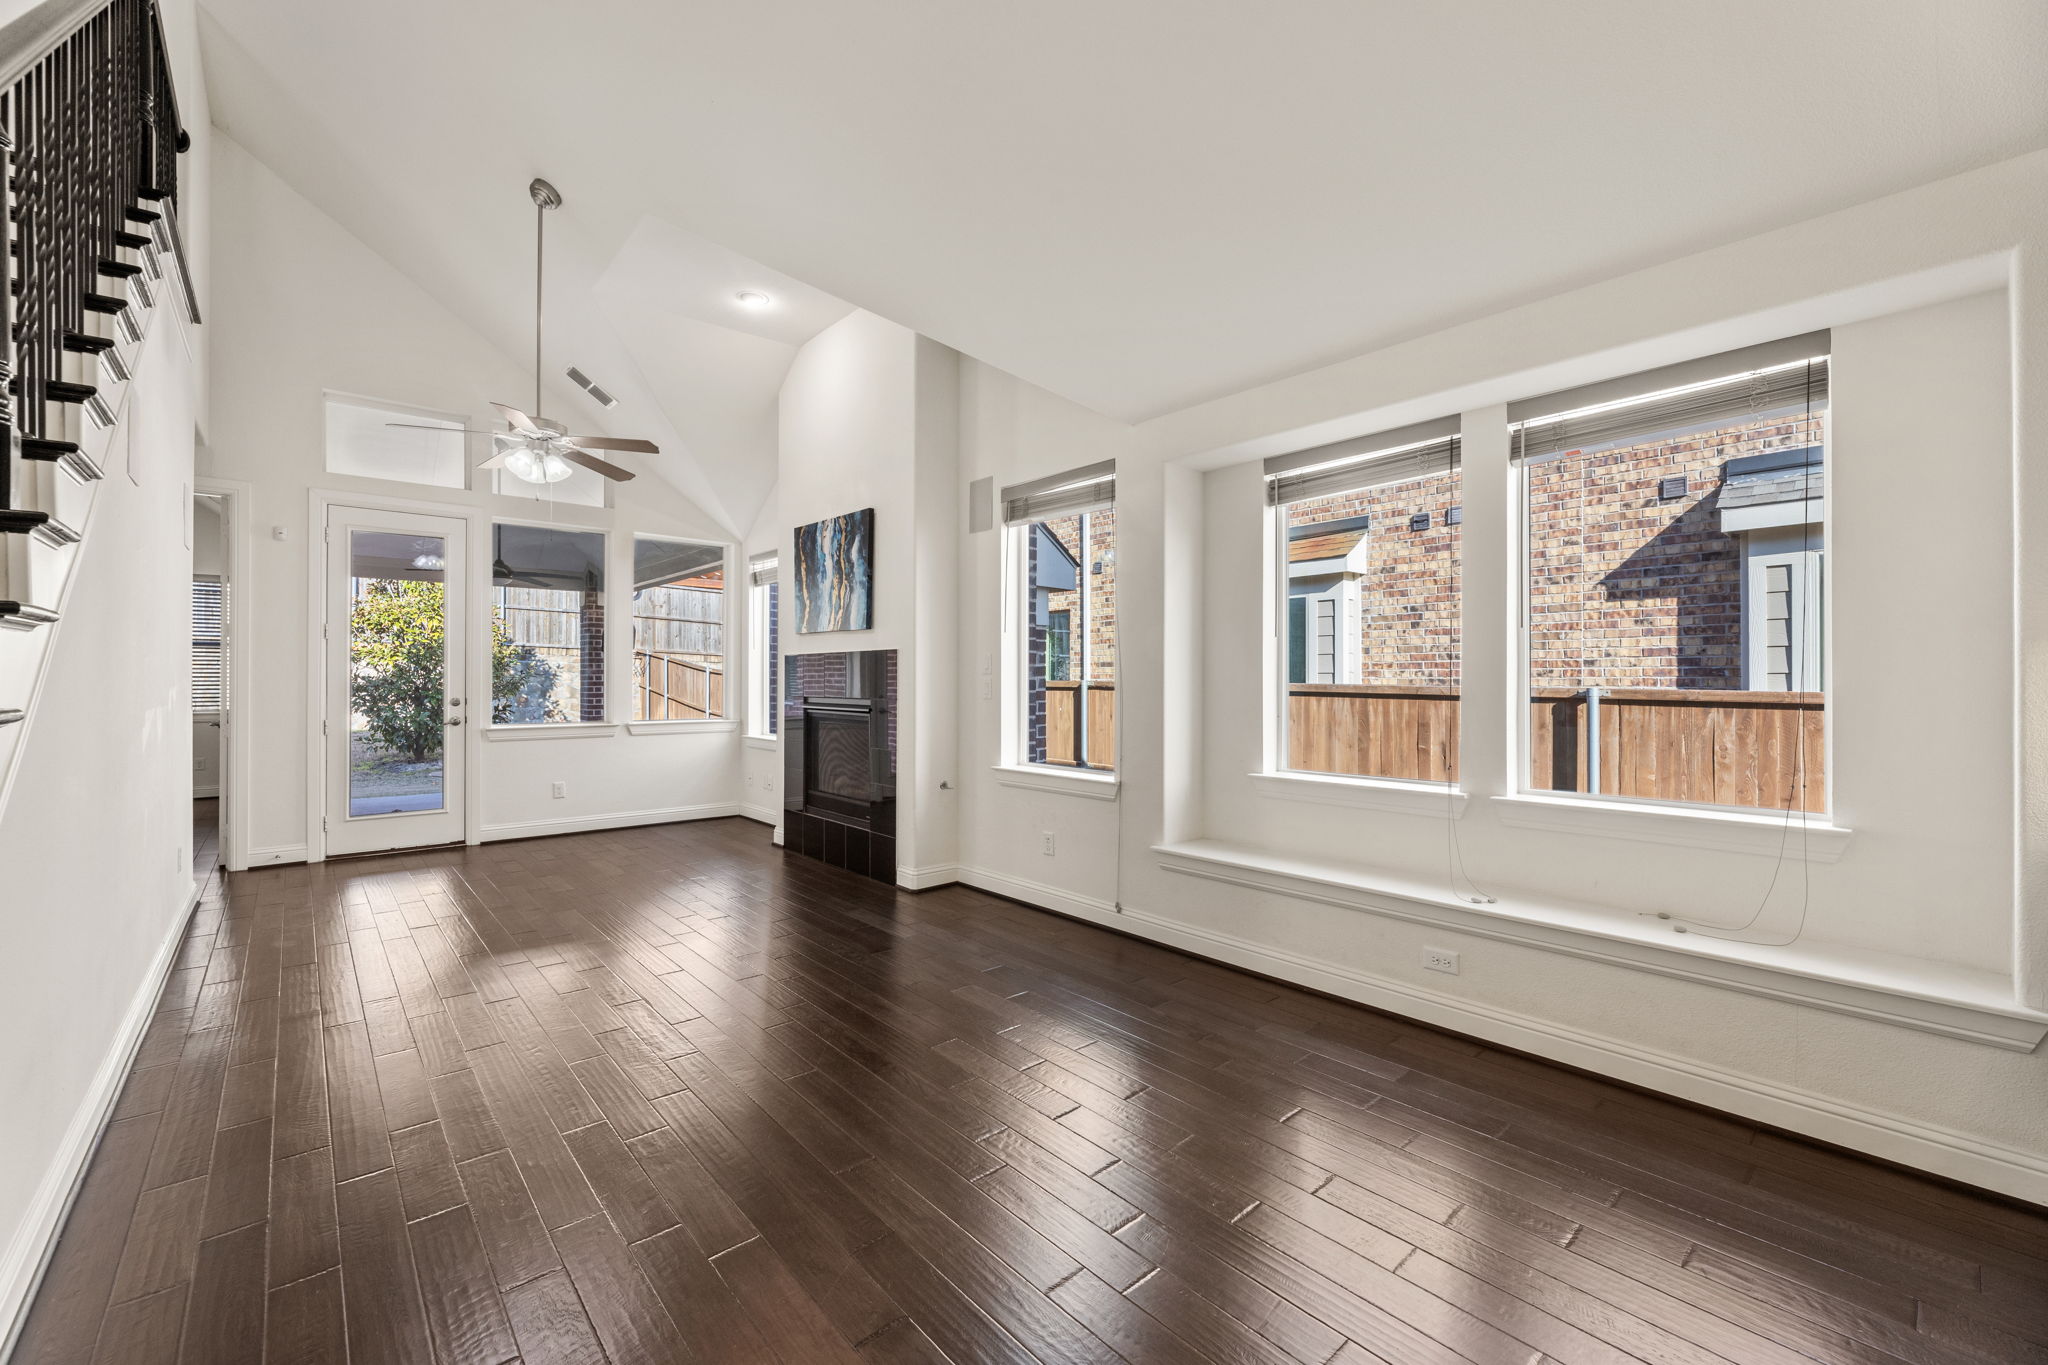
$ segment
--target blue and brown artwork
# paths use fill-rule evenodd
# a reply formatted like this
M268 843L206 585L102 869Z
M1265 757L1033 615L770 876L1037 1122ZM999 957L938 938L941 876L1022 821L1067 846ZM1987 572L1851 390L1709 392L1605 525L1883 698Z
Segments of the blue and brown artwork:
M874 510L870 508L798 527L795 532L796 630L801 633L861 630L872 628L873 548Z

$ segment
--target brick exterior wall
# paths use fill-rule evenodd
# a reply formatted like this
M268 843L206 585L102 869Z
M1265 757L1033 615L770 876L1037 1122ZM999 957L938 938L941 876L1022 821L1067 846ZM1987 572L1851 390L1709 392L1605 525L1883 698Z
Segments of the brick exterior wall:
M580 650L578 663L580 719L587 722L601 722L606 719L604 671L605 665L603 595L601 591L586 591L577 595L581 598L578 615Z
M1740 689L1742 685L1740 542L1718 530L1716 498L1725 462L1775 449L1821 444L1823 416L1789 416L1548 460L1531 465L1527 479L1531 685ZM1461 502L1458 472L1453 474L1307 501L1289 507L1289 529L1365 514L1370 516L1359 609L1345 626L1362 641L1362 681L1402 685L1453 685L1459 680L1459 527L1445 526L1445 511ZM1664 500L1660 483L1678 475L1687 480L1684 496ZM1428 531L1410 531L1409 516L1426 510L1431 517Z
M1086 671L1089 682L1115 682L1116 674L1115 512L1113 508L1088 513L1089 533L1085 555L1080 544L1081 518L1079 514L1042 523L1080 563L1080 573L1088 579L1088 607ZM1049 593L1049 611L1069 611L1071 621L1082 620L1079 591ZM1078 665L1082 642L1076 637L1071 646ZM1042 671L1042 659L1034 661Z
M1462 526L1448 524L1449 509L1460 503L1460 475L1456 473L1343 493L1290 505L1289 530L1362 515L1372 518L1364 542L1365 567L1358 604L1341 628L1361 642L1361 681L1399 685L1456 685L1459 679L1461 630L1459 588ZM1428 530L1410 531L1410 518L1419 513L1429 514Z

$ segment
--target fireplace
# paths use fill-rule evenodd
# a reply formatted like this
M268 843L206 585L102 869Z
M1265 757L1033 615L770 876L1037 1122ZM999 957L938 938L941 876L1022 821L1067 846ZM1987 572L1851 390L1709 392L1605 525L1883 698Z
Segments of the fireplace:
M895 879L895 729L896 672L894 651L787 656L782 721L785 758L784 848L892 884Z
M804 727L805 767L804 808L864 821L870 818L874 795L872 730L875 704L862 698L804 698Z

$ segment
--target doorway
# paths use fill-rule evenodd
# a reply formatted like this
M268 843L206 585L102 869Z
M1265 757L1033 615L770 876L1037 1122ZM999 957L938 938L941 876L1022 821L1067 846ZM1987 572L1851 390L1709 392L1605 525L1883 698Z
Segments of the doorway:
M465 835L465 749L459 728L466 722L466 522L456 518L332 505L328 510L324 669L325 855L338 856L460 842Z
M231 589L230 585L232 500L224 494L195 493L190 507L190 686L192 735L193 877L202 890L226 861L224 808L229 802L232 698L229 682Z

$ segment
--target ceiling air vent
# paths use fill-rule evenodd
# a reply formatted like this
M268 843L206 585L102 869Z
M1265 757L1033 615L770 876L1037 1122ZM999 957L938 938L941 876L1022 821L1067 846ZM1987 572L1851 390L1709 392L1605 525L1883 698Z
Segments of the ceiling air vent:
M578 368L572 366L567 369L566 374L576 385L587 393L604 408L610 409L617 405L618 399L596 384Z

